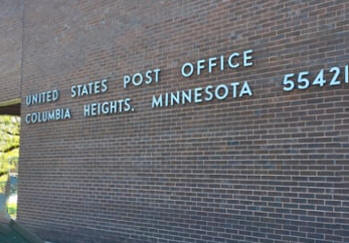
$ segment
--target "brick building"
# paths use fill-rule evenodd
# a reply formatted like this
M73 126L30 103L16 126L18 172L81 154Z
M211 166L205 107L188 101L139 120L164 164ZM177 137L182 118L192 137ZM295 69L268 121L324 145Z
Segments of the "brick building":
M46 240L58 242L277 242L349 242L349 88L348 75L349 53L349 2L344 0L308 1L255 0L189 1L49 0L1 0L0 8L0 112L18 114L22 117L19 171L19 199L18 220Z

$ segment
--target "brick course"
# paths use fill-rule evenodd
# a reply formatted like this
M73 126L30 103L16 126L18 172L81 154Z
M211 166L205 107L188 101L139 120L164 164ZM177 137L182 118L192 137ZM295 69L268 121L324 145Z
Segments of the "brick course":
M45 239L56 242L329 242L349 242L349 150L348 84L332 87L314 87L284 93L282 83L284 74L308 70L313 80L319 70L349 64L349 3L343 0L317 1L119 1L98 0L89 1L24 1L24 21L22 103L22 122L28 112L49 110L55 107L71 107L73 119L32 125L22 123L18 219ZM233 82L248 81L253 89L253 97L157 109L150 108L152 95L179 90ZM230 70L186 78L181 77L180 70L182 63L253 48L253 67ZM83 118L83 104L124 98L130 96L136 112L101 117ZM161 67L160 84L123 89L122 75L147 70ZM106 94L77 98L70 98L70 86L104 78L109 79L109 90ZM27 107L24 103L25 95L56 88L60 89L62 98L56 103Z

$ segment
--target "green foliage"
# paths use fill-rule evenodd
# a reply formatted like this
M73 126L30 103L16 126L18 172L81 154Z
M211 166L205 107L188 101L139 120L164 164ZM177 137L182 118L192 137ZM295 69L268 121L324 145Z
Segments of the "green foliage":
M20 138L20 117L4 115L0 115L0 175L9 171L10 170L16 170L18 161L19 154Z
M8 213L12 219L16 219L17 213L17 203L15 202L11 202L13 203L8 203L7 206Z

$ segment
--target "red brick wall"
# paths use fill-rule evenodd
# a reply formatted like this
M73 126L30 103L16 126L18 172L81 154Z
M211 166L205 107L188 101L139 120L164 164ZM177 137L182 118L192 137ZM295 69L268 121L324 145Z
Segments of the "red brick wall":
M24 24L24 51L22 97L22 122L18 218L45 239L57 242L312 242L348 242L349 238L348 151L349 141L348 84L319 87L313 86L305 90L283 91L282 81L285 74L310 70L309 78L313 80L320 69L328 70L332 66L344 67L349 61L348 1L95 1L38 1L25 1ZM151 108L151 95L236 81L248 81L253 89L253 96L249 97L156 109ZM179 74L182 63L253 48L254 66L184 78ZM131 97L135 112L91 118L83 118L83 104L126 98ZM72 120L30 125L23 123L28 112L49 110L57 107L70 107L72 112ZM123 89L122 75L161 67L161 76L159 84ZM109 80L109 91L103 94L71 99L70 86L105 78ZM24 96L51 89L61 90L61 99L55 103L27 107L24 103Z
M22 4L22 0L2 0L0 3L0 104L11 100L20 98L21 58L22 50L21 48L22 44L22 34L23 30L22 25L22 17L23 11Z

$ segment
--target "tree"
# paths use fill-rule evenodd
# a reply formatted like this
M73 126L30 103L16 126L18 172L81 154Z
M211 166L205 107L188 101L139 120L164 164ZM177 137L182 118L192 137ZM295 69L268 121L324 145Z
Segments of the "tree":
M16 170L18 161L19 154L20 140L20 117L16 116L0 115L0 176L10 171Z

